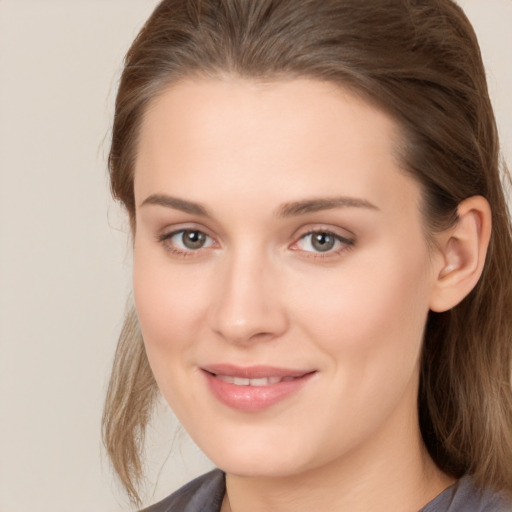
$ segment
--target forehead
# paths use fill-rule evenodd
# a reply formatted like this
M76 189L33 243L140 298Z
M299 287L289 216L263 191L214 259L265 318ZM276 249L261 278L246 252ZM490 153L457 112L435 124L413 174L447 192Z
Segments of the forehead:
M415 196L418 192L416 184L400 170L395 150L400 137L398 126L391 117L353 93L334 84L306 79L297 79L264 83L238 78L185 80L169 87L151 103L145 114L141 129L135 171L135 191L138 204L148 194L166 192L181 193L193 200L213 200L216 194L233 195L282 196L284 191L291 196L329 196L334 190L336 194L363 196L370 201L400 192L405 182Z

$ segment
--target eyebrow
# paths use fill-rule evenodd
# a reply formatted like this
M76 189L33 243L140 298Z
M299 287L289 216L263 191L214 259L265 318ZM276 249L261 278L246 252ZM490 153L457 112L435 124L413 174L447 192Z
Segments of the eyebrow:
M151 205L156 205L179 210L191 214L206 217L211 217L206 208L197 203L178 198L177 198L162 194L152 194L143 201L140 206Z
M373 210L380 210L377 206L364 199L348 197L328 197L326 198L317 198L285 203L279 207L276 213L276 217L293 217L325 210L340 208L363 208ZM198 203L162 194L152 194L143 201L140 206L151 205L156 205L174 209L190 214L210 218L211 216L206 208Z
M379 208L365 199L354 198L350 197L328 197L326 198L318 198L298 201L283 204L279 209L277 213L278 217L286 217L295 216L331 209L352 207L353 208L364 208L372 210L379 210Z

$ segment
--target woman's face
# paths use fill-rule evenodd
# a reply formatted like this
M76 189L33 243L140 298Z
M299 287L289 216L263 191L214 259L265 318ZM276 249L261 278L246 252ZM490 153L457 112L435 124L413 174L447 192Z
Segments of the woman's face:
M422 337L435 276L420 213L420 187L400 169L394 154L398 136L394 122L381 111L336 86L308 79L264 83L229 78L184 81L168 88L148 109L142 126L135 172L136 228L134 244L134 296L149 360L161 391L188 432L209 457L226 472L242 475L287 475L363 457L388 459L411 439L418 441L416 402Z

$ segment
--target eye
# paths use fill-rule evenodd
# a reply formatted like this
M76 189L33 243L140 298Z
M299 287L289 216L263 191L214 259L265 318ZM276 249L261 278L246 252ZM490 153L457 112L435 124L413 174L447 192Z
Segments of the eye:
M192 229L181 229L183 230L176 231L162 235L158 237L159 241L170 251L179 254L188 253L213 246L215 243L213 239L200 230Z
M336 253L354 244L354 241L341 236L329 231L313 231L302 236L295 245L298 249L306 252L325 253L331 252Z

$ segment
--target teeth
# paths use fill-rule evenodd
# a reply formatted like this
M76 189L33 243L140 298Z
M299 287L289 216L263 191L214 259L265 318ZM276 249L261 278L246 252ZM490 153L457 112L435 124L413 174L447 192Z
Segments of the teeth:
M229 376L217 375L216 377L225 382L232 384L234 383L234 378Z
M236 377L221 375L217 375L217 378L231 384L234 384L240 386L264 386L276 384L282 381L288 381L293 380L293 377L285 377L283 380L279 377L267 377L251 379L247 378Z

